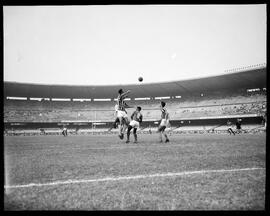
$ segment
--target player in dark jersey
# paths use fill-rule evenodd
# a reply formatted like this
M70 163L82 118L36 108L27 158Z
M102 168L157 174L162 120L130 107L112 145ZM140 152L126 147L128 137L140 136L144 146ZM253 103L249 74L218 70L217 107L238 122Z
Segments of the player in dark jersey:
M122 88L118 91L117 104L117 117L119 120L119 126L118 124L119 130L119 138L122 139L124 138L124 132L127 127L129 123L128 117L125 108L129 108L130 106L127 105L124 100L130 92L130 90L127 90L125 93Z
M161 120L158 130L159 134L160 142L164 142L162 140L162 134L163 134L165 138L165 142L169 142L169 140L167 135L165 131L166 128L169 124L169 113L167 111L165 107L166 103L162 101L161 102L160 106L161 114Z
M240 134L242 132L241 123L242 120L241 119L237 119L236 124L236 133Z
M132 113L131 117L131 121L128 127L127 135L127 139L126 143L129 143L130 141L129 142L130 132L133 127L134 143L137 143L137 134L136 132L138 127L139 129L140 124L142 121L143 117L141 113L140 114L141 108L139 105L133 113Z

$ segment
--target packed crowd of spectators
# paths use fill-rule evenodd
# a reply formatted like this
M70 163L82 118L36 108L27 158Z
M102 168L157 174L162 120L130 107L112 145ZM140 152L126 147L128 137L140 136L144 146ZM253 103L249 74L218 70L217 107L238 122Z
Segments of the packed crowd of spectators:
M65 101L38 101L4 100L4 122L55 122L65 120L75 121L84 120L96 120L109 121L114 119L114 108L115 102L111 101L95 101L91 102ZM196 117L219 116L225 115L248 114L258 114L263 116L266 111L266 95L263 93L247 94L243 95L239 94L210 96L179 98L168 99L164 100L167 104L167 108L170 114L170 119L178 119ZM132 106L141 106L144 117L144 120L150 120L159 119L160 116L159 105L160 100L140 100L136 101L127 101L128 104ZM132 112L132 109L128 109L128 112Z

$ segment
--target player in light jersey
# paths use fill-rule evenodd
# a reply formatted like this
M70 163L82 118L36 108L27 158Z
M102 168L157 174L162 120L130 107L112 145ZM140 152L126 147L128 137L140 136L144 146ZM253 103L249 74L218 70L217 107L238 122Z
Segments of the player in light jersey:
M119 130L119 138L122 139L124 138L124 132L129 123L128 116L126 111L125 108L129 107L125 102L124 100L130 92L130 90L127 90L125 93L122 88L118 91L117 104L118 108L117 113L117 117L119 120L119 126L118 124Z
M232 129L232 124L228 119L227 124L228 128L227 130L231 136L231 134L235 135L235 133Z
M166 103L162 101L161 102L160 106L161 114L161 121L159 126L158 129L159 134L160 142L164 142L162 140L162 134L163 134L165 138L165 142L169 142L169 140L167 135L165 131L166 128L169 124L169 113L167 111L165 107Z
M131 117L131 121L128 127L127 135L127 139L126 143L129 143L130 141L129 142L130 132L133 127L134 143L137 143L137 134L136 132L138 127L139 129L140 124L142 121L143 117L141 113L140 114L141 108L139 105L133 113L132 113Z
M67 130L66 126L64 126L62 132L63 136L67 136Z

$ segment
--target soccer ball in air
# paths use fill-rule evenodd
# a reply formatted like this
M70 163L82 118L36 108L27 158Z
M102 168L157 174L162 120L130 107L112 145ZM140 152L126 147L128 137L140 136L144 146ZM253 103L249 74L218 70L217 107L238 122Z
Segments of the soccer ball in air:
M144 78L140 77L138 78L139 82L142 82L144 80L142 79Z

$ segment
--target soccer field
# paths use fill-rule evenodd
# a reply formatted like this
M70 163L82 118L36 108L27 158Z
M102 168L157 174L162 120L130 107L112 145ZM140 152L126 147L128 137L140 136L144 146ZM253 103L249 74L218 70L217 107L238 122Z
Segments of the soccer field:
M72 136L65 137L59 136L26 136L4 137L5 187L4 210L263 210L265 203L265 181L266 133L261 134L244 134L232 136L226 134L188 135L171 135L169 143L158 143L158 134L146 135L138 134L139 143L134 144L131 134L131 143L127 144L114 135Z

